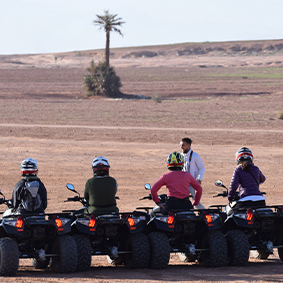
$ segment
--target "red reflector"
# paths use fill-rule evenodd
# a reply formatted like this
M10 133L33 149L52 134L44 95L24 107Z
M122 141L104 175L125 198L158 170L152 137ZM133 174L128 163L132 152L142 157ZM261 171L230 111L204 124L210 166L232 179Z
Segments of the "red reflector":
M89 225L88 223L89 228L94 228L94 227L96 223L95 217L96 216L92 215L90 220L89 221Z
M171 211L168 217L167 222L170 226L171 225L174 223L174 216L172 212Z
M211 216L207 214L208 215L205 215L207 223L212 223L213 221L213 220Z
M133 218L129 217L128 220L129 226L131 227L135 225L135 222Z
M16 228L22 228L23 226L23 220L21 216L19 216L17 221L16 224Z
M247 211L246 220L251 221L253 217L253 213L251 208L250 207Z
M62 221L58 218L56 218L55 221L57 227L59 228L63 226Z

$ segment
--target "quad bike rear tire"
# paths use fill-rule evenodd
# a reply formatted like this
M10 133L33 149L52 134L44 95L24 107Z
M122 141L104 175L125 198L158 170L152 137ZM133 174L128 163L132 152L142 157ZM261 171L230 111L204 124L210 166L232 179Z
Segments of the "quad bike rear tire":
M77 267L78 259L77 252L77 248L75 240L72 236L68 235L61 235L63 236L58 236L54 241L52 249L52 253L60 255L58 256L51 257L50 264L51 270L55 272L68 273L75 272Z
M5 237L0 239L0 275L5 276L11 276L15 275L18 269L19 265L19 250L16 241L11 238L7 237Z
M160 232L150 232L148 236L149 241L150 245L150 262L149 267L153 269L163 269L167 268L169 263L170 257L170 246L168 238L164 233Z
M86 271L90 269L92 256L91 247L90 241L88 237L83 235L74 235L73 237L76 243L77 249L78 262L77 266L76 271Z
M129 235L126 241L126 249L132 252L128 254L125 254L124 258L126 267L131 269L138 268L147 268L149 264L150 258L150 247L149 242L146 235L142 233L139 233L135 234Z
M248 263L249 257L249 242L247 237L244 232L243 232L239 230L231 230L226 233L225 237L227 242L228 254L228 262L227 260L228 265L237 266L244 266Z
M206 233L201 241L201 248L205 249L209 249L209 251L203 251L200 253L199 262L208 267L219 267L223 266L227 264L227 245L226 240L224 234L220 231L216 230L214 231L209 231Z

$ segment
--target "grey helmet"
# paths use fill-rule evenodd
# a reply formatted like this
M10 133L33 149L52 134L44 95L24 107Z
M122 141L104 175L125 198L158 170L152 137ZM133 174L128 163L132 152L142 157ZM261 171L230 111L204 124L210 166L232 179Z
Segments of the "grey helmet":
M20 167L21 174L24 176L29 175L37 175L38 171L38 164L36 160L32 158L27 158L22 161Z

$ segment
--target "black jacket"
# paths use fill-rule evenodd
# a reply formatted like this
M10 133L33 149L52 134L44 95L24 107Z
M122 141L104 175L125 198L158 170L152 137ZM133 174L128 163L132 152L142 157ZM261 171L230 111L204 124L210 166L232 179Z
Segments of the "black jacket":
M43 213L47 206L47 192L45 186L37 176L26 176L18 182L17 183L14 188L12 196L12 202L13 208L18 210L19 212L24 213L30 213L23 208L21 202L24 197L24 193L25 183L27 181L38 181L39 183L39 188L38 193L40 196L42 202L40 208L32 212L33 213Z

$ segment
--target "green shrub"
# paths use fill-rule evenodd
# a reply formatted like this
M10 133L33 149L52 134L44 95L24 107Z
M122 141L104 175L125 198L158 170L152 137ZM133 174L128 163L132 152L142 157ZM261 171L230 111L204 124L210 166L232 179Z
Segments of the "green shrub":
M122 85L119 78L116 74L112 66L107 67L105 62L99 62L97 66L94 62L95 61L91 61L90 66L87 70L91 74L84 76L84 83L88 91L87 96L93 95L111 97L117 97L121 95L120 88Z
M283 119L283 111L279 114L278 119Z

